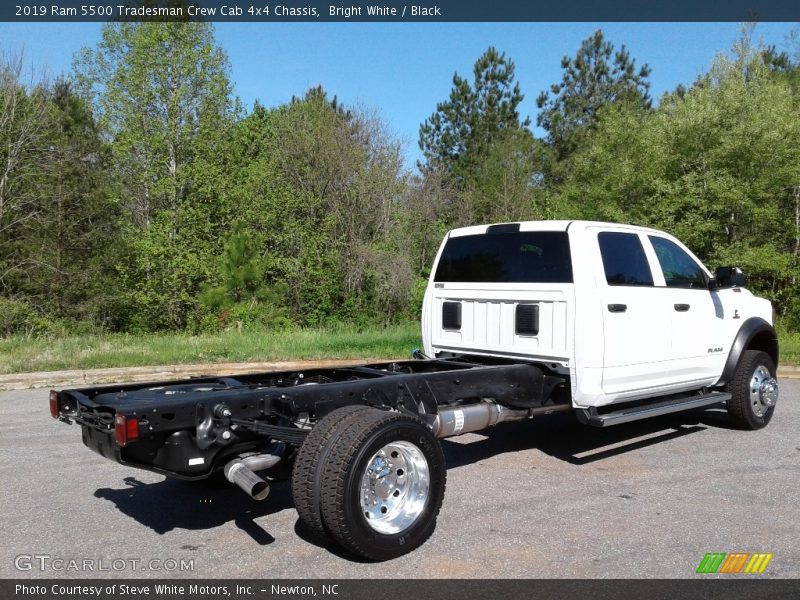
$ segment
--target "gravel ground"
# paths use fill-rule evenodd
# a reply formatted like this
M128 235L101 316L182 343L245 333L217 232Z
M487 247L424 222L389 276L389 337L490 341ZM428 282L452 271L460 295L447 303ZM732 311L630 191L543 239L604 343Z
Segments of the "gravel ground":
M361 563L315 541L297 520L287 482L276 483L269 498L259 504L235 488L187 484L118 465L82 447L79 428L55 422L49 416L46 390L0 392L1 514L0 577L93 577L392 578L690 578L706 552L773 552L765 577L800 578L800 548L797 509L800 504L800 381L783 379L781 399L772 423L764 431L746 432L729 429L724 411L712 409L598 430L581 427L568 414L540 418L531 422L503 424L483 434L471 434L443 442L448 465L448 482L444 505L433 538L412 554L381 564ZM95 571L54 570L50 559L93 559ZM20 555L47 555L45 570L36 559L26 572L14 567ZM193 561L192 572L169 571L171 560Z

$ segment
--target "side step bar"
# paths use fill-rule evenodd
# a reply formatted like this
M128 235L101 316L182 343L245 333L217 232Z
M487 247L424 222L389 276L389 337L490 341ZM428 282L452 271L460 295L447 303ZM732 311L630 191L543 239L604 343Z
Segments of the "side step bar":
M579 419L586 424L597 427L603 427L640 420L672 413L684 411L725 402L731 398L731 394L723 392L713 392L703 395L694 395L674 397L664 401L626 408L616 411L602 414L598 414L596 408L578 410Z

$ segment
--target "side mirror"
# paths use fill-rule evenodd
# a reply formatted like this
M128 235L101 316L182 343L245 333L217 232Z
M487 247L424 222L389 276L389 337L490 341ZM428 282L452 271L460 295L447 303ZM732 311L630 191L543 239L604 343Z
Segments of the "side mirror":
M742 287L746 287L747 281L745 275L738 267L730 266L726 267L717 267L715 274L715 278L717 282L717 287L721 288Z

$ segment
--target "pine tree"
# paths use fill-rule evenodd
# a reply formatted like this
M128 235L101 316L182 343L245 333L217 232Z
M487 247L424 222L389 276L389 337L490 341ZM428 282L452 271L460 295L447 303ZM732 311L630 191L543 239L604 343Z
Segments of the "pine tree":
M453 77L453 86L448 100L437 104L437 110L421 125L419 144L425 159L425 164L419 165L423 172L437 172L458 186L462 186L479 161L505 131L523 129L531 123L528 119L521 121L518 108L524 97L518 84L514 80L515 63L494 47L490 47L474 64L472 84L456 73Z
M613 44L605 39L602 30L597 30L592 36L584 40L574 58L566 56L562 58L561 66L564 71L561 82L551 86L550 92L542 92L537 99L537 107L541 110L536 123L548 132L548 141L554 148L559 159L564 159L577 149L596 122L599 110L609 103L624 101L649 108L651 103L648 95L650 68L646 63L638 68L624 45L615 53Z

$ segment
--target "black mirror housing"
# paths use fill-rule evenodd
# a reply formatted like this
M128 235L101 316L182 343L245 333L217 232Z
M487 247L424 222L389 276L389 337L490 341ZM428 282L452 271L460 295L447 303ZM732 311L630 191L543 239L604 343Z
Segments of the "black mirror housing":
M727 266L725 267L717 267L715 274L715 278L717 283L717 287L721 288L742 287L746 287L747 282L746 277L740 268L733 266Z

